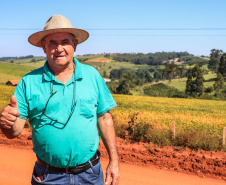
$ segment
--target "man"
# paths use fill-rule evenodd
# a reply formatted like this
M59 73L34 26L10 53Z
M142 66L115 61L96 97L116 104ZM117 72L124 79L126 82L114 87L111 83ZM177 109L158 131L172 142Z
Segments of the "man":
M101 136L109 155L109 163L106 172L105 184L109 184L112 177L112 185L117 185L119 181L119 171L118 156L116 146L115 132L112 118L109 111L114 108L116 104L99 73L93 68L87 65L81 64L72 56L77 46L88 38L89 34L84 30L73 28L69 20L60 15L53 15L46 23L43 31L37 32L31 35L28 40L34 46L42 47L47 57L47 60L44 66L28 74L22 78L10 100L10 104L6 106L1 115L0 125L3 133L9 138L17 137L21 133L28 118L33 127L32 132L33 149L37 156L37 161L35 165L32 177L32 185L43 184L47 185L52 184L91 184L100 185L104 184L102 168L99 161L100 155L98 149L99 141L98 126Z

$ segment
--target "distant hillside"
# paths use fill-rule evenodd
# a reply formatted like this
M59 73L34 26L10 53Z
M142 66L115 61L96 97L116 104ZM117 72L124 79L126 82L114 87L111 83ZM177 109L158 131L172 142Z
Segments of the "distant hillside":
M22 76L26 75L29 72L35 69L34 67L25 66L17 64L4 62L0 62L0 83L5 83L10 80L20 80Z
M110 77L112 70L129 69L132 73L136 73L136 71L140 72L140 76L142 71L143 70L147 70L151 73L146 74L155 78L157 78L153 75L160 75L158 71L159 68L164 68L164 64L171 63L175 63L175 64L188 66L201 61L208 62L208 57L200 57L194 56L186 52L158 52L156 53L151 53L147 54L139 53L138 54L132 53L126 53L118 54L120 53L106 54L91 54L75 56L80 62L95 67L103 77L108 78ZM4 57L0 58L0 83L4 83L9 80L15 80L19 79L27 73L31 71L44 65L46 58L44 57L39 57L31 55L26 56L18 57ZM106 60L108 62L102 62Z
M157 52L155 53L151 53L145 54L141 53L135 54L125 54L127 53L121 54L113 54L112 57L113 60L121 62L126 62L135 64L139 64L144 65L142 64L151 65L162 65L166 63L174 63L176 58L176 62L180 64L184 63L187 64L193 64L199 62L203 62L207 63L209 61L204 57L195 56L186 52Z

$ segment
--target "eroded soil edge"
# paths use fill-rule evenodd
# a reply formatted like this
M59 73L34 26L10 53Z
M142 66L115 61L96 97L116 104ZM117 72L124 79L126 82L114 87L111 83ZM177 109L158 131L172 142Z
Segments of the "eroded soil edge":
M164 147L160 148L155 146L151 144L141 143L130 143L120 138L117 138L117 143L119 156L121 162L127 163L144 166L148 167L153 165L159 168L162 168L168 170L182 172L190 174L195 174L201 177L205 176L220 179L226 180L226 152L222 151L217 151L207 152L202 150L196 151L189 149L178 150L173 147ZM18 137L14 139L7 139L0 131L0 144L2 144L20 148L28 149L32 149L31 133L28 129L24 129L23 133ZM99 148L102 154L102 157L107 158L107 153L101 140Z

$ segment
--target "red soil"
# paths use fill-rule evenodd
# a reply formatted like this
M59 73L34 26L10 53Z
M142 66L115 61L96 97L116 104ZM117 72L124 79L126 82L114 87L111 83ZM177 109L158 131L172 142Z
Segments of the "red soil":
M165 173L163 178L168 174L168 178L171 179L175 175L175 171L183 173L176 173L178 184L184 184L183 176L189 174L189 178L193 178L190 184L194 184L193 182L195 178L203 177L202 179L211 177L213 180L213 184L217 184L217 182L224 184L226 179L226 153L222 151L212 152L207 152L202 150L198 151L194 151L189 149L179 151L172 147L166 147L158 148L151 144L139 143L130 143L120 138L117 138L118 152L120 157L121 165L121 169L126 168L125 170L127 174L122 178L123 182L123 185L132 180L133 184L148 184L151 177L153 181L155 177L154 175L153 177L149 174L147 174L147 171L155 168L151 173L156 173L160 170L160 174ZM32 153L31 148L32 150L31 132L28 131L28 129L24 129L23 133L18 137L14 139L10 140L5 137L1 132L0 135L0 144L5 146L8 145L14 148L29 151ZM100 142L99 148L102 154L102 159L107 161L107 153L102 142ZM140 174L138 178L142 178L139 182L134 179L136 175L132 173ZM152 184L163 184L164 180L158 181L159 179L154 183ZM166 180L166 185L171 184L170 180ZM33 153L33 158L32 165L35 160L35 156ZM1 149L0 158L1 159L3 154ZM207 185L209 183L204 182L203 184ZM174 179L172 184L176 184ZM0 169L0 175L1 173L2 166ZM106 166L106 161L103 165ZM224 181L215 180L220 179ZM147 175L145 180L145 174ZM1 181L1 175L0 177L0 183ZM202 184L201 182L196 184ZM13 154L18 155L19 153ZM137 171L139 168L140 172ZM128 176L130 173L131 177ZM31 172L32 166L30 170ZM1 166L1 160L0 163ZM157 173L156 176L157 179Z

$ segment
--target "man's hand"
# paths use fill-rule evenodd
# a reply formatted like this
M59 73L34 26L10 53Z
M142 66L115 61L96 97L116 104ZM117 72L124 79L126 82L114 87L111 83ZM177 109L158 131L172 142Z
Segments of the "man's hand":
M1 128L6 129L11 129L15 123L16 119L20 116L20 112L18 111L18 107L16 97L13 95L10 100L10 104L5 107L1 115L0 122L0 124Z
M111 162L109 163L107 168L106 171L106 175L105 184L109 184L109 183L111 179L112 176L112 181L111 185L118 185L119 183L120 172L119 171L119 166L118 161L114 162Z
M117 152L116 141L115 131L113 121L111 114L107 112L108 113L106 113L98 118L98 125L101 137L108 152L109 158L109 164L106 170L106 175L105 184L109 184L112 177L112 180L111 185L118 185L119 183L119 178L120 174L119 167L119 157Z

